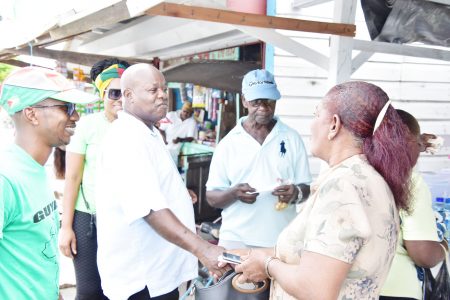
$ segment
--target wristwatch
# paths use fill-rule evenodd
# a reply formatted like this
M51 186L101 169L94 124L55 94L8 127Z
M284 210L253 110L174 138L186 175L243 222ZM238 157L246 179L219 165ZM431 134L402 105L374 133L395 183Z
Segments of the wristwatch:
M298 190L298 194L297 199L295 199L293 203L295 204L299 204L303 202L304 201L303 197L303 193L299 185L295 185L295 186L297 189Z

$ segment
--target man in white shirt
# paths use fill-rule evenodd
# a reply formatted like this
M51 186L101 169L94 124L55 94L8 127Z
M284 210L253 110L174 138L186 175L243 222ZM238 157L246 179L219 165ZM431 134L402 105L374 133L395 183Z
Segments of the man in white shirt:
M178 158L182 144L180 143L187 142L192 142L194 139L196 127L196 122L193 116L193 110L191 102L185 102L183 105L181 110L169 112L166 117L165 122L161 122L159 128L162 133L166 143L169 151L175 163L178 164Z
M178 285L197 276L197 257L214 275L221 276L225 269L218 268L217 258L223 252L223 248L212 245L195 235L194 215L190 196L165 146L161 136L154 124L166 115L168 107L165 79L161 72L152 66L145 64L137 64L128 68L123 74L121 81L124 108L112 125L104 140L99 156L97 169L98 265L104 292L109 299L144 299L173 300L178 299Z
M222 223L219 244L228 249L251 247L271 247L275 245L279 234L296 215L295 205L308 197L311 178L306 150L299 134L274 116L276 101L281 97L272 74L265 70L254 70L246 74L242 83L242 104L248 111L248 115L240 119L237 124L218 145L215 149L210 168L206 194L208 203L214 207L223 208L222 215Z

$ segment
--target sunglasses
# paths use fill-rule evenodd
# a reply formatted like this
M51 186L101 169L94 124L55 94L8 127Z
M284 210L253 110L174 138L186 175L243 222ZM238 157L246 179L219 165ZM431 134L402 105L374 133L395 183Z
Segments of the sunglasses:
M76 105L73 103L64 103L66 104L50 105L45 106L43 105L36 105L31 107L36 108L44 108L61 107L65 107L65 109L63 109L67 114L70 117L75 113L76 109Z
M121 90L119 89L110 89L106 90L108 91L108 98L112 100L119 100L122 96Z
M255 100L249 101L250 106L254 107L258 107L258 108L263 105L266 106L271 106L275 104L275 100L263 99L259 99Z

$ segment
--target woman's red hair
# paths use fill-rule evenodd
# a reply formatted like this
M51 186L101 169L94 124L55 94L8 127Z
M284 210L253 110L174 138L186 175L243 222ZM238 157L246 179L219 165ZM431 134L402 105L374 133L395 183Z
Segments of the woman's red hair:
M408 152L409 132L394 108L390 104L379 127L374 131L374 127L377 117L389 98L387 94L378 86L364 82L353 81L337 85L331 89L327 96L327 108L331 113L339 116L344 127L352 133L361 144L363 152L372 166L378 171L388 184L394 196L397 209L409 210L409 186L411 171L413 167L413 163Z

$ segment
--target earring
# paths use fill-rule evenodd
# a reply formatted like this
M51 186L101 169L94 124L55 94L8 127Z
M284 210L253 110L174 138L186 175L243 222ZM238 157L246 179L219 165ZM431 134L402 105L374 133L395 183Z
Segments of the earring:
M328 134L328 137L327 137L329 141L331 141L333 137L331 134Z

